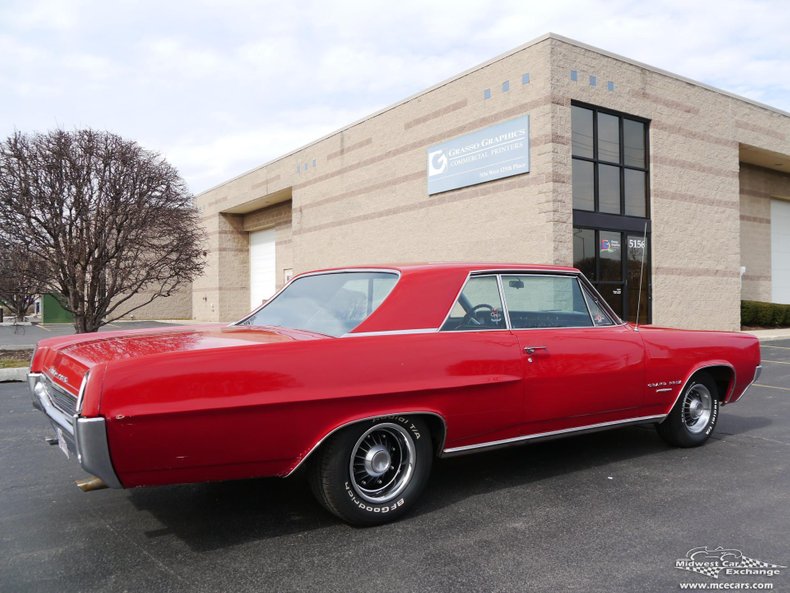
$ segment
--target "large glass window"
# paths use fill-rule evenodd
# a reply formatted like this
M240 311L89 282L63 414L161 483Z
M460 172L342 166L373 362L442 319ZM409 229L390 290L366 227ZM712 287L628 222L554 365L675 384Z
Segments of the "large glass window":
M590 105L574 103L571 107L572 148L573 244L575 265L587 276L617 315L630 321L650 322L650 252L648 245L650 235L649 194L648 121L637 117Z
M397 282L399 276L393 272L335 272L297 278L278 295L255 313L241 322L240 325L269 326L284 327L310 331L333 336L340 336L352 330L368 317L383 301Z
M573 228L573 241L574 265L584 273L618 316L629 321L637 321L643 324L649 322L650 302L650 261L648 245L650 236L643 233L636 233L585 228Z
M639 119L589 106L572 105L573 208L577 210L638 217L648 217L647 159L647 123Z

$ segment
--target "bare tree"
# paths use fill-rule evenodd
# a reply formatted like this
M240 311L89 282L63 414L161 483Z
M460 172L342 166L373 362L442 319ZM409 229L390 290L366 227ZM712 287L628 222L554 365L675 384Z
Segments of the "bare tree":
M114 134L87 129L70 132L61 130L29 135L17 132L0 144L0 227L6 235L24 242L33 254L48 265L52 285L63 295L65 308L73 314L77 332L89 332L172 292L201 273L204 265L202 246L203 234L192 198L177 171L160 156ZM130 308L128 300L144 290L148 296Z
M48 290L46 266L32 254L26 246L12 241L0 235L0 303L9 308L18 320L22 320L39 295Z

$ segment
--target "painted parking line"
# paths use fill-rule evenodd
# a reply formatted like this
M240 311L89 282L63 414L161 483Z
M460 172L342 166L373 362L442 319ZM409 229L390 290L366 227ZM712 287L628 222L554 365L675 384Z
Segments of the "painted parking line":
M777 346L765 344L761 344L762 349L763 348L772 348L779 349L790 350L790 347L784 346Z
M767 363L772 363L779 364L790 365L790 362L782 361L766 360L764 359L760 362Z
M774 386L755 383L753 385L756 387L767 388L785 391L790 393L790 388L779 387L775 386Z

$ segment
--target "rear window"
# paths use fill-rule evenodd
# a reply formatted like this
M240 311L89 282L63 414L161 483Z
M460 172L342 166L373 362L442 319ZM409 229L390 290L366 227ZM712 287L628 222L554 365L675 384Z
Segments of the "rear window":
M332 336L340 336L351 331L369 317L390 293L398 279L398 274L391 272L334 272L297 278L278 295L256 312L238 324L243 325L284 327L314 332Z

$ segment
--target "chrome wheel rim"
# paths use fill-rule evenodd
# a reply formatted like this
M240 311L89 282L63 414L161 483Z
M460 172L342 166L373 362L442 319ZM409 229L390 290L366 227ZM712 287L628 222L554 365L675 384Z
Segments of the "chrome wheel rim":
M355 492L365 501L378 504L389 502L401 494L410 482L413 473L416 454L412 437L403 426L392 423L382 423L371 427L360 436L352 450L349 468L350 480Z
M689 432L696 434L701 432L707 427L711 417L713 406L713 398L708 388L701 384L694 384L687 392L684 398L682 412L682 416L683 422Z

